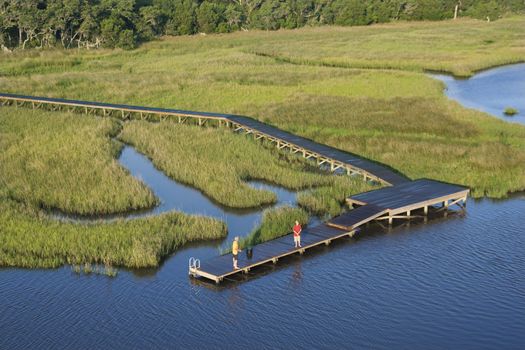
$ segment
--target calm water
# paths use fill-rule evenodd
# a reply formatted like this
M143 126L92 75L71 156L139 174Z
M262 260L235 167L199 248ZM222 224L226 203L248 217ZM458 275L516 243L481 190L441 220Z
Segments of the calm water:
M499 67L481 72L469 79L456 79L452 76L433 74L432 76L441 80L448 86L445 92L448 97L457 101L467 107L480 110L501 118L507 121L525 124L525 63ZM504 111L508 106L518 110L519 114L511 117L504 115Z
M397 227L388 231L372 225L353 239L348 238L308 252L303 256L294 256L258 270L241 282L229 282L219 286L190 279L187 275L187 263L190 256L205 258L217 254L217 243L192 246L177 252L157 270L121 271L116 279L99 276L77 276L67 267L55 270L0 269L0 349L53 348L93 349L138 348L314 348L412 348L523 349L525 345L525 195L519 194L505 201L469 200L467 213ZM217 207L199 192L173 183L154 169L146 158L127 147L121 158L122 163L145 181L164 200L159 208L173 208L222 217L234 231L252 227L260 214L231 212ZM279 196L281 202L293 202L294 194L284 190Z

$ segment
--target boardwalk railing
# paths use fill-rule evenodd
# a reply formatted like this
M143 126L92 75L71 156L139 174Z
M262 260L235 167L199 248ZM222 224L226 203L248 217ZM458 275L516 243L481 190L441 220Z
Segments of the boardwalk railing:
M39 108L55 111L62 111L77 112L105 117L116 117L124 120L131 119L137 119L155 121L173 120L179 123L192 123L202 126L209 124L231 128L235 131L251 135L258 140L264 140L274 144L279 149L302 155L305 159L314 159L317 164L333 172L342 171L349 175L361 175L365 181L373 181L388 185L395 185L409 180L385 166L328 146L319 144L308 139L294 135L248 117L235 115L159 108L63 99L0 93L0 105L5 106L27 107L35 109Z

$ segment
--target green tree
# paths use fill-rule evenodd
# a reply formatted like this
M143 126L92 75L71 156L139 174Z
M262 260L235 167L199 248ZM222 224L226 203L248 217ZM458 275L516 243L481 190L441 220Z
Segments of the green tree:
M221 15L219 6L212 2L204 1L199 7L196 12L197 21L198 27L199 32L207 33L211 33L216 32L219 23L221 19Z

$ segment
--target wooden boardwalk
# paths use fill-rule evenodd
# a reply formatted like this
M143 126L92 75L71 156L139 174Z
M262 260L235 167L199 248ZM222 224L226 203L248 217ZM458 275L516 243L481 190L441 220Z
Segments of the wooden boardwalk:
M239 258L240 270L232 270L232 254L219 256L203 262L195 258L190 259L189 274L195 277L204 277L218 283L228 276L243 272L248 272L251 268L271 262L275 263L282 257L298 253L304 253L307 249L324 244L329 244L332 240L347 236L352 236L360 226L374 220L384 220L391 224L396 219L406 220L427 215L430 207L441 204L441 210L453 205L465 207L469 190L463 187L430 180L411 181L389 167L284 131L248 117L235 115L105 103L0 93L0 105L7 106L38 108L55 111L81 112L87 114L124 119L137 119L162 122L169 119L179 123L192 123L200 126L211 125L228 128L251 135L256 139L274 143L278 149L285 149L309 159L315 160L317 165L325 167L333 172L343 171L349 175L361 175L365 181L374 181L389 186L393 186L357 195L347 199L348 204L355 208L323 224L303 230L301 248L293 249L293 239L290 235L255 246L251 259L242 254Z
M93 115L117 117L125 120L134 118L143 120L164 121L168 119L181 123L192 123L202 126L211 124L231 128L235 131L253 135L254 139L264 140L274 143L277 148L301 155L306 158L316 160L318 166L325 166L332 171L343 171L350 175L361 175L365 181L374 181L387 185L395 185L409 181L408 179L387 166L365 159L347 152L336 149L284 131L248 117L235 115L159 108L95 102L54 98L29 96L5 93L0 93L0 105L11 105L23 107L40 108L56 111L60 110L74 112L80 112Z
M276 263L280 258L294 254L303 254L306 250L324 244L328 245L332 241L345 236L353 236L360 226L374 220L387 220L391 225L394 219L408 220L417 217L423 217L427 215L430 207L439 205L441 209L446 209L454 205L465 208L469 189L459 186L423 179L392 187L388 187L349 197L348 202L357 207L323 224L304 229L301 235L302 248L294 248L293 237L289 235L257 245L253 249L253 255L250 259L244 254L239 254L239 270L234 270L232 266L232 255L228 254L212 258L202 262L194 259L190 260L189 274L195 277L202 277L219 283L229 276L240 273L248 273L252 268L269 263Z

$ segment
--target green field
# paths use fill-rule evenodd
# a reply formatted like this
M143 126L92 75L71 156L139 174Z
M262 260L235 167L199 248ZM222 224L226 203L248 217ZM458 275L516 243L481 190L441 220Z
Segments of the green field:
M443 84L423 74L427 68L467 76L477 70L507 63L525 61L525 17L513 17L490 23L472 20L403 23L344 28L336 27L308 28L290 31L237 33L222 35L164 38L133 51L107 50L33 50L0 55L0 85L5 92L163 107L246 114L289 131L389 165L413 179L424 177L471 186L473 196L505 197L509 192L525 189L525 128L464 108L442 96ZM84 226L55 222L45 217L42 210L54 209L77 214L105 214L150 207L158 201L149 189L115 162L124 141L133 145L169 176L199 189L218 202L233 207L249 207L274 202L274 194L246 187L245 181L253 179L267 180L293 189L309 189L299 196L299 203L312 214L333 216L339 213L346 195L372 188L353 179L323 175L302 160L284 155L246 138L221 130L134 121L126 124L116 120L3 107L0 111L0 200L3 218L0 224L0 265L55 266L65 263L99 262L127 266L155 266L162 258L189 240L224 237L225 229L222 222L172 213L153 218ZM154 227L160 234L152 236L146 227Z

